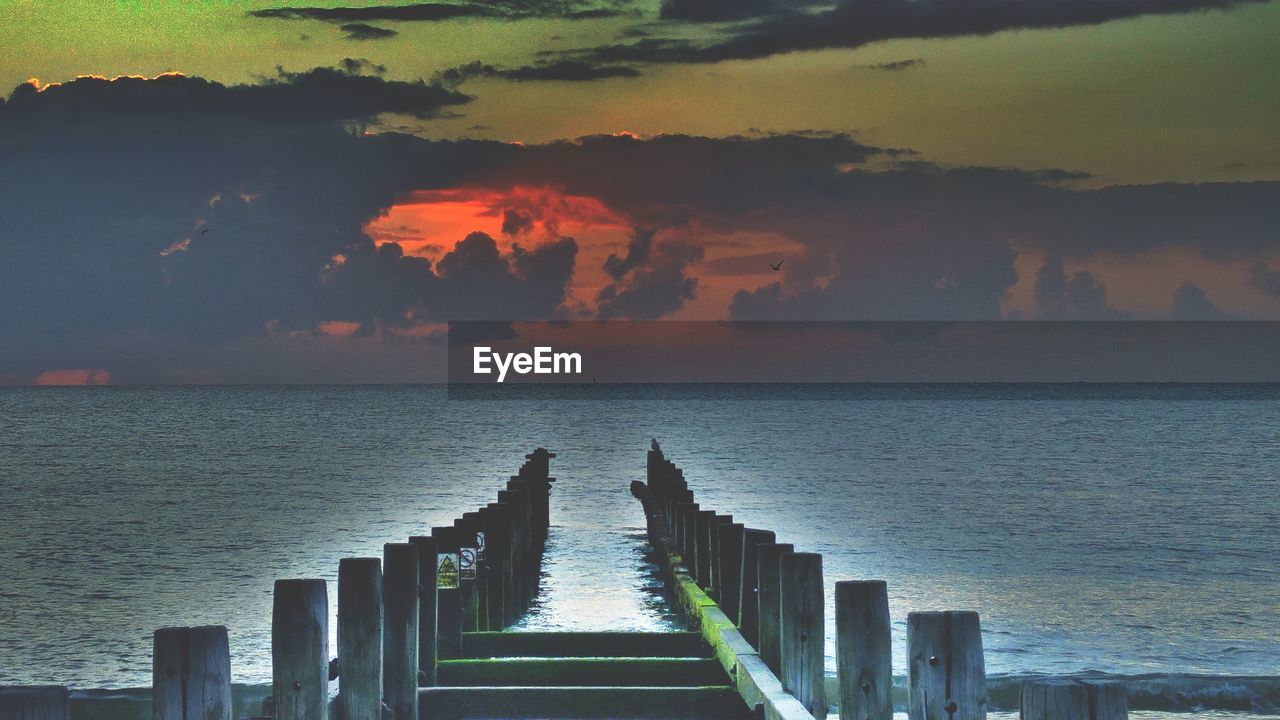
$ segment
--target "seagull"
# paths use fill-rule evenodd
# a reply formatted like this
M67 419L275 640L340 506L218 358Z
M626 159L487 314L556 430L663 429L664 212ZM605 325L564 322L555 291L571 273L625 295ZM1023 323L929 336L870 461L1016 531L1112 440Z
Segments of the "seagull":
M201 229L200 234L203 235L207 234L209 231L209 227L205 227Z
M651 446L652 450L659 451L661 450L660 446L656 438L651 438Z
M781 267L786 260L781 260L776 264L770 264L771 269L776 272L781 270Z

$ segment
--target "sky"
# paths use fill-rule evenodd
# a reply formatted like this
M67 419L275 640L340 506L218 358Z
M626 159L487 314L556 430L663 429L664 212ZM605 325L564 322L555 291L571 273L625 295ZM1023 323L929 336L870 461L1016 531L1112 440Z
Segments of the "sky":
M476 0L472 2L0 1L0 358L0 383L383 382L440 379L444 322L458 320L1277 320L1280 310L1280 3L1273 0Z

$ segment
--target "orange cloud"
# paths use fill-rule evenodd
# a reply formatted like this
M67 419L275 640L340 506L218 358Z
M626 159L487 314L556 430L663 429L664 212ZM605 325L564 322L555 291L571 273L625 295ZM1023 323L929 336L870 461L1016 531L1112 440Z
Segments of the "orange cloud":
M40 373L33 379L33 384L39 386L73 386L106 385L111 383L111 373L105 369L52 369Z

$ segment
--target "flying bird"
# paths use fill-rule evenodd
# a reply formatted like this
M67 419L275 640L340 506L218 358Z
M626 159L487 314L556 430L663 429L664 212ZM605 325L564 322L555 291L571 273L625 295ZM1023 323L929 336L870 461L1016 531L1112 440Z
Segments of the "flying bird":
M200 234L203 235L207 234L209 231L209 227L205 227L201 229Z
M771 269L776 272L781 270L781 267L786 260L781 260L776 264L770 264Z

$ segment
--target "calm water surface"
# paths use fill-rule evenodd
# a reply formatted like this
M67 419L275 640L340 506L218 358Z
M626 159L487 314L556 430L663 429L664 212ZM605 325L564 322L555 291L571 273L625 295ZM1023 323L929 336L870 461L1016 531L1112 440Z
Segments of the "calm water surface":
M705 387L694 400L677 388L653 389L654 399L451 401L439 386L0 389L0 682L54 682L89 688L149 685L151 631L166 625L225 624L231 631L234 676L242 682L268 681L271 586L276 577L336 577L338 558L380 554L382 543L420 534L490 500L532 447L545 446L558 453L544 594L522 628L659 630L672 625L645 561L641 511L627 484L643 477L648 438L656 436L685 473L700 502L824 557L828 591L836 579L883 578L889 582L898 669L902 670L906 613L918 609L978 609L982 615L989 673L1098 671L1119 674L1280 676L1280 402L1251 400L1248 393L1144 393L1144 400L1061 388L1048 399L937 399L910 392L869 401L834 387L797 397Z

